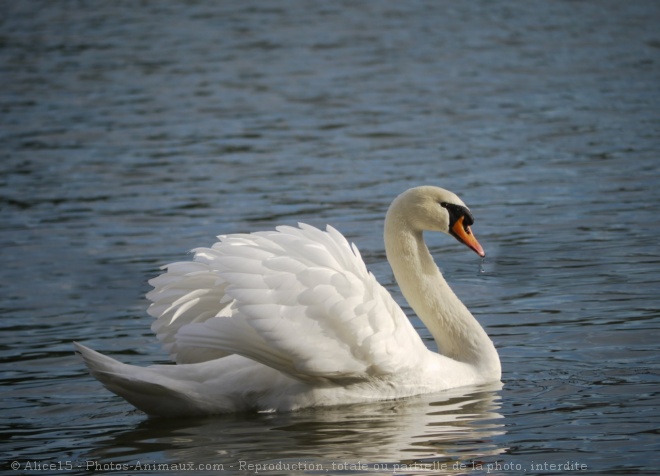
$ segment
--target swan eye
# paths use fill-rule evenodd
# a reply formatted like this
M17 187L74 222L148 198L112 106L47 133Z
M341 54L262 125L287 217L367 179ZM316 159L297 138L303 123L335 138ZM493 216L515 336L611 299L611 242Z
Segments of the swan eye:
M450 220L449 226L450 230L458 220L462 217L464 217L463 222L464 229L466 229L474 223L473 217L470 211L464 206L456 204L445 202L441 202L440 205L448 211Z

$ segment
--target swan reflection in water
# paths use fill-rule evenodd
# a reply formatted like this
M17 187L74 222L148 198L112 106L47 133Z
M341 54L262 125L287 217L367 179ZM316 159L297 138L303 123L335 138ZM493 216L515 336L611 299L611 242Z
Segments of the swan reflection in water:
M125 461L131 465L140 458L141 464L156 463L210 465L225 471L249 470L249 465L261 465L262 469L280 470L286 473L295 469L328 472L360 468L374 475L376 470L392 473L396 469L418 469L420 474L429 474L429 469L452 471L452 466L461 462L469 466L475 461L482 462L506 451L498 444L504 431L502 415L498 413L500 382L460 388L393 401L309 409L286 413L242 413L192 419L145 419L130 431L106 435L86 459L98 461Z

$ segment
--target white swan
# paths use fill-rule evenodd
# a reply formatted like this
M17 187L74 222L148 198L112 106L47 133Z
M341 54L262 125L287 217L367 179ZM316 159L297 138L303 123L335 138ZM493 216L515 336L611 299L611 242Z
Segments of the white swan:
M449 233L483 257L484 252L469 228L474 219L466 206L454 193L435 187L425 186L408 190L394 200L385 219L385 250L396 279L406 299L434 337L440 354L428 350L400 307L368 271L356 248L331 226L325 232L310 226L280 227L273 231L221 236L211 248L196 248L193 261L170 264L166 272L149 282L155 287L147 296L152 302L148 312L157 319L151 327L178 365L156 365L145 368L123 364L76 343L92 375L112 391L148 414L166 416L197 415L251 410L264 411L288 411L302 408L399 398L451 388L500 380L501 370L498 354L487 334L446 283L422 238L425 230Z

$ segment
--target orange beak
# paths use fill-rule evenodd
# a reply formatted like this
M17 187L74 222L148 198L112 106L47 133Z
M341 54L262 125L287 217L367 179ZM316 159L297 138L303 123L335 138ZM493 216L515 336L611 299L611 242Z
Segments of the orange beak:
M460 241L476 252L480 257L485 257L485 253L483 249L476 239L469 226L464 227L463 224L464 218L462 215L455 223L452 229L454 236Z

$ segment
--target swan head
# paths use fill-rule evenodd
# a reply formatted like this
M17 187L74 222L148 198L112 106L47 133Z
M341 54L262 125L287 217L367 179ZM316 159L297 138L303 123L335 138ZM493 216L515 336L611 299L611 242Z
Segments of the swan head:
M414 232L437 231L450 235L476 252L479 256L484 257L486 253L476 239L471 229L474 219L469 209L457 195L450 191L435 186L422 186L410 189L398 196L392 204L388 213L398 224L406 226Z

